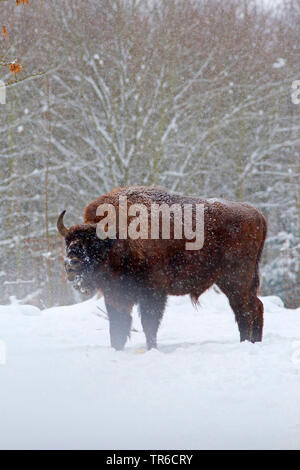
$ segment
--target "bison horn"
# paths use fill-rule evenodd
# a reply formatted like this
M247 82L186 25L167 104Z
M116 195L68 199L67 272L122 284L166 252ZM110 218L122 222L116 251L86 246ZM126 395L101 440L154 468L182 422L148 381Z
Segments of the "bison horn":
M67 236L69 231L68 230L64 225L63 220L64 216L66 212L65 209L60 215L57 221L57 228L60 234L64 237L66 237Z

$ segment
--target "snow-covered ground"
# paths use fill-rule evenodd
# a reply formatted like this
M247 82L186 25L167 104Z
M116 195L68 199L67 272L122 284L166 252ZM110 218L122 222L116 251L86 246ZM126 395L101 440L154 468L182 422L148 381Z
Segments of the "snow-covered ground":
M142 354L138 350L144 347L144 338L137 313L133 314L136 329L124 352L116 352L109 347L108 323L98 306L104 308L103 301L93 299L77 305L40 311L33 307L16 305L0 307L0 340L6 343L6 365L0 365L0 448L89 448L122 449L148 448L155 449L212 449L247 448L300 449L300 309L290 310L283 308L281 301L275 297L264 298L265 312L265 327L264 340L262 344L239 343L238 329L226 298L212 289L200 298L201 306L195 311L188 298L171 298L159 333L159 351L152 351Z

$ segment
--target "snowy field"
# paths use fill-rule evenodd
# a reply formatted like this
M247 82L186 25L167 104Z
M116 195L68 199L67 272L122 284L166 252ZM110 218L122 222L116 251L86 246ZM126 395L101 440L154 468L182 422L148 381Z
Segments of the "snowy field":
M144 338L137 313L134 314L134 326L138 331L134 333L124 352L116 352L109 347L108 323L98 306L104 308L103 301L93 299L77 305L40 311L34 307L16 305L0 307L0 339L6 343L6 365L0 365L0 448L32 448L177 449L300 449L300 309L290 310L283 308L281 301L275 297L264 298L265 312L265 327L264 340L262 344L239 343L238 329L226 298L213 290L200 297L201 306L195 311L188 298L170 298L166 314L159 332L159 351L141 353L140 348L144 348Z

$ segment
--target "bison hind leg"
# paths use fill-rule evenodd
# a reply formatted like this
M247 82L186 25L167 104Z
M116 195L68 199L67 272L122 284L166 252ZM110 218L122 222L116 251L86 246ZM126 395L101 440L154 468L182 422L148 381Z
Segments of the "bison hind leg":
M253 310L252 319L252 323L251 340L253 343L262 341L263 329L263 325L264 321L263 320L264 308L262 302L255 295Z
M231 282L231 284L219 282L217 284L228 298L231 307L235 315L235 318L239 329L241 342L247 340L254 343L257 342L262 341L263 329L263 304L258 298L255 291L251 290L251 287L247 289L243 289L241 285Z
M256 296L249 300L242 296L236 294L233 296L228 296L230 304L234 312L235 316L239 329L241 342L246 340L254 343L262 340L263 322L263 307L261 302Z

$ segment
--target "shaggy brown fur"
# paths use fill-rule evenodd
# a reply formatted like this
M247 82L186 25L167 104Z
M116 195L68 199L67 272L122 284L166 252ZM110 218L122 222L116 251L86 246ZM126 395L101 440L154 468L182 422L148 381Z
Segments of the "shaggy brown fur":
M123 348L129 335L131 324L131 311L134 304L139 304L141 319L147 342L148 348L156 347L157 332L165 307L167 296L189 294L194 302L207 289L215 283L225 293L234 312L239 329L241 341L248 340L254 342L262 340L263 322L263 306L257 295L259 284L259 264L266 235L266 222L263 216L258 210L247 204L223 200L206 200L172 194L161 188L136 186L115 189L103 195L86 207L84 214L84 224L72 227L68 230L62 227L62 216L58 224L59 230L66 239L67 260L66 267L69 279L75 282L81 291L91 292L98 289L103 292L110 322L111 345L118 350ZM186 239L174 240L129 239L101 240L96 235L96 224L100 219L96 215L97 208L100 204L107 203L113 204L117 211L120 195L127 196L128 207L134 203L143 203L150 210L151 203L181 204L205 204L205 239L203 249L196 251L185 250Z

